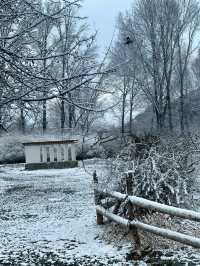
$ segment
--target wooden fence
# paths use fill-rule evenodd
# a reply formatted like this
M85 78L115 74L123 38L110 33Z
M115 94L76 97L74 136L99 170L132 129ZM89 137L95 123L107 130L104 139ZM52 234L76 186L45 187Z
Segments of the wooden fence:
M125 174L126 186L126 194L122 194L122 193L104 190L104 191L98 189L98 177L95 171L93 175L94 187L94 192L96 209L97 219L97 224L103 224L103 217L107 217L109 221L110 220L118 224L127 229L129 229L132 234L135 241L135 248L139 253L141 248L141 243L138 230L142 230L165 238L172 240L191 246L195 248L200 248L200 238L198 238L184 234L164 228L160 228L156 226L146 224L135 219L134 210L134 206L140 208L158 212L185 219L191 220L196 222L200 222L200 213L184 209L174 207L162 204L142 198L137 197L132 195L133 193L132 172L128 172ZM122 205L124 209L123 213L125 214L125 218L121 217L119 211ZM109 209L112 207L112 210Z

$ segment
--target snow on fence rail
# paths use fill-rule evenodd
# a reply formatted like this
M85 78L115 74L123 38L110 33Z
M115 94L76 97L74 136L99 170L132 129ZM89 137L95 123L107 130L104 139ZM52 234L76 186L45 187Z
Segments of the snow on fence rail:
M195 221L200 222L200 213L193 211L188 210L180 208L178 208L166 205L152 201L134 196L129 196L128 198L132 204L139 207L149 209L147 210L152 210L167 214L178 217ZM100 194L104 196L112 197L120 200L123 201L127 198L127 195L118 192L106 191L99 191Z
M98 178L95 171L93 176L94 186L95 184L94 191L96 208L97 220L97 224L103 224L103 218L104 216L122 226L128 229L132 232L135 242L137 251L140 252L141 246L139 234L138 229L172 240L197 248L200 248L200 238L198 238L167 229L154 226L143 223L135 220L133 209L133 205L141 208L155 211L182 218L187 219L198 222L200 222L200 213L193 211L188 210L174 207L162 204L142 198L136 197L131 195L133 190L132 176L131 172L126 173L126 186L127 194L123 194L118 192L108 191L104 191L98 190ZM125 210L123 210L123 213L127 213L126 218L120 217L118 214L119 210L122 205ZM108 209L112 207L114 207L112 211ZM106 200L106 204L102 202Z

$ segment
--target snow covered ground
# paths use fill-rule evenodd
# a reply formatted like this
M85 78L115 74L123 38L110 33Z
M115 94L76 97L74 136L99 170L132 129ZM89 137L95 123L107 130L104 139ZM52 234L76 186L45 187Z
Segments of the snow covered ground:
M53 262L58 260L61 266L61 262L69 263L65 265L95 265L130 265L124 262L124 254L120 254L113 246L105 244L98 236L102 227L96 225L92 183L92 173L96 166L99 174L105 167L102 161L90 160L86 162L87 173L82 166L72 169L50 170L24 171L24 165L4 166L0 166L0 192L1 196L0 215L0 265L10 265L13 260L15 265L33 265L41 263L41 258L47 256L46 260L53 263L48 265L54 265Z
M56 170L47 170L25 171L23 165L18 165L0 166L0 259L0 266L25 266L36 265L49 266L80 265L93 266L114 265L118 266L133 265L200 265L200 257L191 250L190 256L183 250L177 257L176 261L184 260L187 263L188 257L193 258L194 263L187 264L178 264L170 262L172 264L161 264L160 258L162 254L158 253L152 259L153 263L135 262L126 262L126 254L130 245L124 246L120 248L112 244L108 245L101 237L105 231L105 226L97 226L96 221L94 203L92 179L92 173L96 169L99 177L104 175L107 167L105 161L101 160L89 160L85 162L85 169L80 162L79 168ZM165 257L174 257L173 253Z

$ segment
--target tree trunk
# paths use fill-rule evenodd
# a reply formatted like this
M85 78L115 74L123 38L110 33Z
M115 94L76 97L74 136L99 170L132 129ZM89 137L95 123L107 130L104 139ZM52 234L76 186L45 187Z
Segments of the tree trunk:
M188 105L189 105L187 101L187 105L184 98L184 117L185 127L187 130L187 134L191 133L190 132L189 116L190 110ZM188 97L188 95L184 96L187 97Z
M169 127L171 134L173 131L173 126L172 119L172 115L171 100L170 90L171 89L167 88L167 100L168 104L167 102L168 108L168 119Z
M43 133L45 133L47 128L47 117L46 104L46 100L44 100L43 103L43 114L42 123ZM43 94L46 95L46 93Z
M161 115L157 109L157 108L154 107L154 110L156 118L157 130L159 134L160 134L162 130L161 119Z
M64 99L62 99L61 102L61 133L63 134L64 133L65 121L65 106Z
M68 125L71 130L73 128L73 124L74 118L75 117L74 112L75 110L73 105L71 104L69 104L68 109ZM68 94L69 99L71 99L71 93Z
M131 90L130 103L130 109L129 124L129 132L131 136L132 134L132 128L133 114L133 100L134 96L133 93L133 89Z
M125 128L125 108L126 96L124 92L123 96L122 105L122 115L121 126L121 130L122 138L124 138Z
M178 42L178 50L179 48L178 53L179 57L178 60L179 58L178 64L179 62L179 71L180 87L180 124L181 134L184 135L185 128L184 127L184 86L183 82L185 81L183 81L184 69L182 59L182 55L181 50L180 39Z
M183 136L185 131L184 120L184 98L183 85L183 81L181 76L180 85L180 121L181 133Z
M20 111L20 118L21 122L20 120L21 124L20 122L21 125L20 125L22 133L25 134L25 119L23 107L22 107Z
M43 102L43 119L42 123L43 133L45 133L47 128L47 102L45 99ZM47 52L47 40L46 40L47 38L45 34L45 38L44 45L45 45L44 52L43 56L46 56ZM46 59L44 59L43 64L44 78L46 78ZM43 84L44 88L43 97L44 98L47 96L46 83L44 80L44 86Z
M72 129L73 125L73 112L72 107L69 103L68 113L69 111L69 119L68 120L69 128Z

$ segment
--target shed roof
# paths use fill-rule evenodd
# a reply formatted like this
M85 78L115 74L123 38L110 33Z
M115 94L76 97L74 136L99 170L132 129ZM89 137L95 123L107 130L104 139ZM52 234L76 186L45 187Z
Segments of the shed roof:
M44 145L59 144L74 144L78 143L78 140L37 140L39 141L25 142L22 144L26 146L39 145Z

